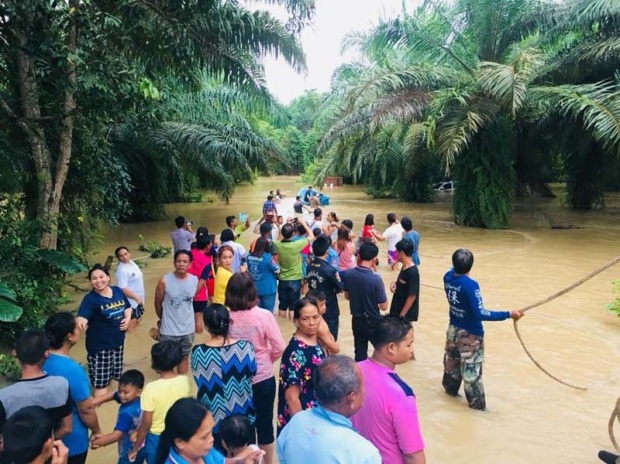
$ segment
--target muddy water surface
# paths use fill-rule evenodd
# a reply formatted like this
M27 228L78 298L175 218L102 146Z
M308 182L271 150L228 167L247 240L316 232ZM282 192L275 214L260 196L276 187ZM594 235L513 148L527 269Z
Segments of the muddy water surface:
M575 214L561 207L559 199L533 201L517 204L512 230L490 231L457 227L450 221L449 194L443 194L435 204L423 205L368 199L359 186L324 189L333 199L327 210L336 212L340 218L351 218L358 231L367 213L375 213L377 229L386 228L385 214L391 211L414 218L414 226L421 234L421 293L420 320L416 326L415 345L417 361L396 368L416 392L428 463L534 463L594 463L597 450L610 447L606 423L620 391L620 320L604 309L612 298L610 281L620 277L620 266L611 269L557 300L528 312L519 326L529 348L545 367L567 381L587 387L588 391L577 391L558 384L539 371L522 351L509 321L485 324L486 356L484 379L488 410L482 413L469 410L464 399L445 396L441 386L443 346L448 313L441 280L456 247L469 247L476 257L471 276L479 282L488 309L516 309L553 294L619 254L620 196L609 196L606 210ZM196 225L207 225L213 234L225 227L224 216L244 211L256 219L267 191L280 187L292 197L301 186L294 177L262 178L253 185L240 187L229 205L218 202L168 205L169 221L124 225L104 231L105 241L98 255L102 261L120 244L127 245L135 259L144 254L137 250L139 236L167 244L175 215L182 214ZM125 363L144 372L148 381L157 377L150 369L147 357L152 341L147 334L155 319L151 301L157 280L172 269L171 258L156 260L143 258L148 307L143 324L127 337ZM339 341L344 354L353 354L348 304L341 299L341 327ZM112 446L89 453L88 464L116 462L116 447ZM108 403L97 410L104 430L112 431L117 407ZM580 229L550 230L539 210L550 214L557 223L576 224ZM386 265L382 254L381 273L387 286L397 276ZM278 320L286 341L293 332L292 322ZM72 353L80 361L86 361L82 343ZM246 245L253 236L250 230L243 235ZM290 199L281 208L290 212Z

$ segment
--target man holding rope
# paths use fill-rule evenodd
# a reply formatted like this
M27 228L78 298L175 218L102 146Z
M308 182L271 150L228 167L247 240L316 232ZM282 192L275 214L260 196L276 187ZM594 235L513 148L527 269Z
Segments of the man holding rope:
M519 311L489 311L484 308L478 283L469 277L469 273L473 265L474 259L473 254L468 249L457 249L452 256L453 267L444 275L444 286L450 310L450 322L447 330L444 363L443 387L448 395L457 396L462 381L464 385L464 391L470 408L478 410L485 410L486 406L484 390L481 378L484 358L484 333L482 321L501 321L510 318L516 321L522 317L523 313Z

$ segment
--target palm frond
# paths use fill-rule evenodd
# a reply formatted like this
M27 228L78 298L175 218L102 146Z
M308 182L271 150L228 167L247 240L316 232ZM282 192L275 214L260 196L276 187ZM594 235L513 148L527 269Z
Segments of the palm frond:
M578 85L569 85L550 87L535 87L531 89L532 99L544 99L549 101L551 109L566 117L582 122L584 129L591 133L593 138L606 150L620 156L620 93L616 84L609 82L601 82L596 84Z

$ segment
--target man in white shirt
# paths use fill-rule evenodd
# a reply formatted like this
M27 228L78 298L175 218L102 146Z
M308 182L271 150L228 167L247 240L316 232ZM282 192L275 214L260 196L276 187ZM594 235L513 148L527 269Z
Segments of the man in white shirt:
M396 214L390 212L387 216L387 221L391 225L380 235L376 237L380 240L385 240L387 244L388 265L392 268L390 269L395 270L398 264L398 258L396 249L396 245L402 238L404 231L397 219Z

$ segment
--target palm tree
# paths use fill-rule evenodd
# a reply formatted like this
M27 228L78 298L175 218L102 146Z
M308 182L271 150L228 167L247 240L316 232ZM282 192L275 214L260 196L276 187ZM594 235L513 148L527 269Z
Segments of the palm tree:
M617 28L605 27L610 38L604 47L588 33L598 21L605 25L617 18L617 6L606 0L591 2L577 1L550 19L550 3L533 0L460 0L450 4L428 3L413 15L404 12L396 19L382 22L368 33L350 37L348 42L364 49L371 64L357 81L348 88L338 119L325 136L321 149L342 160L356 133L373 136L386 125L395 124L424 128L415 139L418 147L438 156L447 172L453 171L459 186L454 197L455 221L461 224L493 228L509 225L514 191L516 153L528 151L536 133L541 134L555 150L561 150L562 144L557 133L550 130L554 118L579 126L588 137L591 147L598 144L600 152L615 153L620 145L616 85L607 81L586 84L573 80L559 86L554 76L566 72L569 61L566 55L583 56L584 51L577 53L569 39L578 32L590 38L589 56L600 56L617 42ZM598 70L603 73L612 55L606 54L605 66Z

